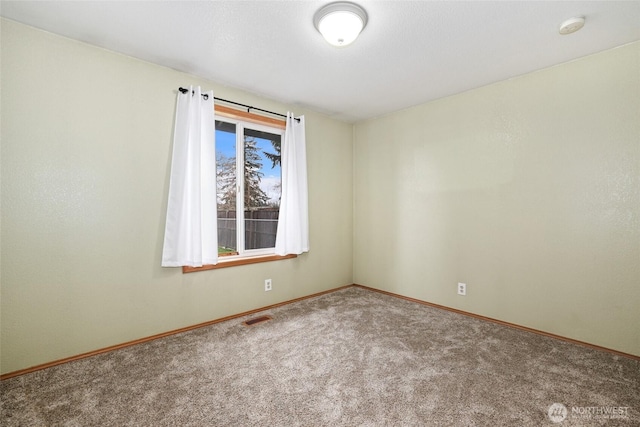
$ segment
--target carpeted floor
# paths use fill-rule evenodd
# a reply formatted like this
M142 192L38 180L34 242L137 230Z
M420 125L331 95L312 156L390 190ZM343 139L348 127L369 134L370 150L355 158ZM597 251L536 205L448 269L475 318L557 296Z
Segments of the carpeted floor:
M2 408L0 423L4 426L418 426L640 426L640 362L607 353L407 301L357 287L352 287L249 316L271 315L274 319L248 328L241 323L246 319L233 320L2 381L0 385Z

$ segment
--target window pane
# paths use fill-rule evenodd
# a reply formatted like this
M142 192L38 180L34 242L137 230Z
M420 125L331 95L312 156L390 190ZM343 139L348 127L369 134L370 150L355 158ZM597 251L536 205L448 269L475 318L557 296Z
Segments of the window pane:
M236 207L236 125L231 123L216 121L216 156L217 178L218 250L219 255L226 255L237 254L236 221L237 216Z
M244 183L245 249L258 249L274 247L278 220L281 191L281 178L280 159L281 135L250 129L245 129L244 142Z

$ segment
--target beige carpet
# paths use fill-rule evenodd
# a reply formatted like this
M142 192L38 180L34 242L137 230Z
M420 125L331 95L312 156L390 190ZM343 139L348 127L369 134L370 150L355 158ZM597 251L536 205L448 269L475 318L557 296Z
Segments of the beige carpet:
M237 319L3 381L0 386L2 406L0 422L3 426L479 426L595 426L640 426L640 362L603 352L426 306L355 287L349 288L267 311L274 319L248 328Z

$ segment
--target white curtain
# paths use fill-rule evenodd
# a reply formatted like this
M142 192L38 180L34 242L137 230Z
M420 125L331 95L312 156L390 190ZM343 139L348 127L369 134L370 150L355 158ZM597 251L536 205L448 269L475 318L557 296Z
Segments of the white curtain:
M282 192L275 247L276 255L299 254L309 251L308 191L307 182L307 174L305 128L304 116L301 116L299 122L294 118L292 113L287 113L286 127L281 149Z
M215 144L214 98L212 90L202 95L200 86L190 88L185 94L178 91L175 122L170 182L165 231L162 263L163 267L191 266L197 267L207 264L217 264L217 232L216 179Z

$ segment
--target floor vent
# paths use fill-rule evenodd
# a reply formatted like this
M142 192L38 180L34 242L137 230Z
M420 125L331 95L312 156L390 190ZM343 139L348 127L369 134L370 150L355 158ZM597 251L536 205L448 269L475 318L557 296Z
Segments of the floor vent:
M272 318L271 316L265 315L266 316L262 316L247 320L248 321L243 322L243 324L247 326L251 326L264 322L271 320Z

